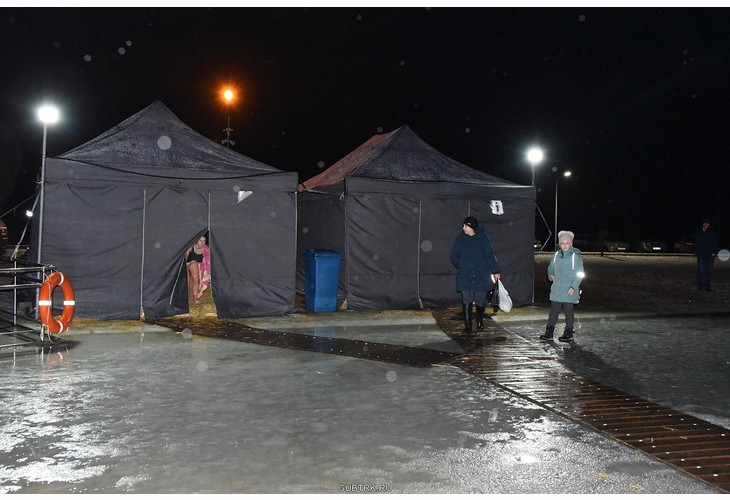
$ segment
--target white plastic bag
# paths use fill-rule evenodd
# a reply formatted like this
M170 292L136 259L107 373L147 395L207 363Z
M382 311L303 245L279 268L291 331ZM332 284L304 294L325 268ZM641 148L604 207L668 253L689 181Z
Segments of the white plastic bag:
M502 280L498 280L499 294L499 307L503 312L510 313L513 304L508 292L504 286Z

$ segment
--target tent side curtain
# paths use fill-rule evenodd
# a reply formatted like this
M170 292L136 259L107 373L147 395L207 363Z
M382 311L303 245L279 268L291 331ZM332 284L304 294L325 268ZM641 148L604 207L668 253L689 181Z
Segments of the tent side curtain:
M281 315L294 312L295 293L296 239L296 191L286 194L260 190L239 201L230 197L225 191L211 198L211 285L218 316L222 318Z
M419 248L420 253L419 282L421 299L424 307L438 307L455 306L460 303L460 298L455 286L455 276L456 270L451 260L451 249L456 238L462 231L461 222L469 210L469 204L466 200L442 198L430 198L421 201L421 226Z
M420 307L418 286L419 230L419 200L407 198L365 195L353 195L348 198L347 211L347 232L346 239L347 253L348 307L357 310L406 308L413 309Z
M376 309L456 306L459 302L459 295L455 285L456 270L449 257L452 246L461 229L461 222L468 213L477 217L490 236L503 276L503 281L510 292L515 306L527 305L533 302L534 261L532 245L534 221L533 203L528 197L500 200L499 208L495 208L495 200L416 199L369 195L353 195L348 197L347 274L348 307L355 309Z
M75 291L76 307L75 315L79 317L114 319L140 319L140 272L142 260L143 191L136 188L120 185L94 186L80 186L51 181L46 183L42 247L42 261L52 264L68 277Z

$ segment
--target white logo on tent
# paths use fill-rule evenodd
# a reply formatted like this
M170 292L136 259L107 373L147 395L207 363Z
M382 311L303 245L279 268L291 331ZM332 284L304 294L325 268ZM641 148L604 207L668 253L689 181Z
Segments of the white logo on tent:
M503 205L501 200L491 200L490 203L490 207L493 214L498 215L503 215L504 213Z
M248 197L254 192L250 191L240 191L240 189L237 193L237 203L239 203Z

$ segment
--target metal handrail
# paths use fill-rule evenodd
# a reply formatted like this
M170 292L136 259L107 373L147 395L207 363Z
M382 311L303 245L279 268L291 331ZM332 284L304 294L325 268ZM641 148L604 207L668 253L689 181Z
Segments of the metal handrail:
M12 291L12 311L0 310L0 336L12 336L16 342L8 343L0 343L0 349L37 346L43 346L56 341L44 325L37 318L37 292L35 299L36 305L35 309L36 313L35 318L23 316L25 321L20 322L18 307L18 291L32 289L40 290L47 274L56 270L54 266L28 261L24 259L18 259L8 258L3 256L0 261L4 263L12 263L12 267L6 267L0 268L0 274L5 276L12 275L12 284L0 284L0 292L7 292ZM5 319L8 315L12 319Z
M3 268L5 269L0 268L0 274L16 274L20 272L34 272L43 271L52 267L52 266L37 265L37 266L18 268L17 267L13 268Z

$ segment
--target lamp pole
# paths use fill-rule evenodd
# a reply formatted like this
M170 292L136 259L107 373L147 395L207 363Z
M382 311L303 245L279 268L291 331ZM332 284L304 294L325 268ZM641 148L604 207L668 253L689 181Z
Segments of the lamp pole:
M528 150L527 155L527 161L531 164L532 174L532 186L535 186L535 169L538 164L542 162L544 158L543 150L537 147L533 147Z
M44 208L45 174L47 136L47 129L49 124L53 124L57 122L59 118L59 113L58 109L50 105L45 105L38 109L38 118L43 124L42 154L40 184L39 196L38 200L40 205L39 211L38 234L37 261L40 265L42 262L42 242L43 230ZM40 287L36 291L36 298L35 319L38 319L38 307ZM40 270L38 276L39 282L43 280L43 276Z
M557 251L558 245L558 235L557 237L558 231L557 227L558 215L558 184L560 177L557 177L555 183L555 197L554 220L554 236L555 240L554 246L555 251ZM564 178L568 178L573 174L569 171L565 171L562 175Z
M47 143L47 129L49 124L53 124L57 122L59 118L59 113L57 108L49 105L43 105L38 112L38 118L43 124L42 152L41 171L39 199L40 206L38 227L39 229L38 238L37 259L38 263L42 263L42 240L43 230L44 208L45 178L46 151Z
M230 134L233 130L230 126L230 122L229 105L234 96L232 89L226 89L223 94L223 96L226 102L227 126L224 130L226 134L226 139L220 141L229 148L236 143L230 140Z

